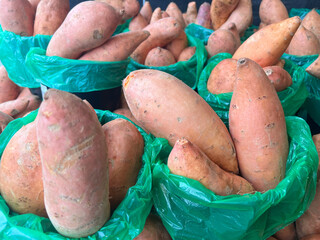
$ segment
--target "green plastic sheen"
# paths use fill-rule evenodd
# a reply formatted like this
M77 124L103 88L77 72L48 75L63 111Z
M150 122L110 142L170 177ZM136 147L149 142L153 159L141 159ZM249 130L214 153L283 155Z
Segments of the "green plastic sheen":
M286 176L276 187L263 193L257 192L253 194L222 196L217 195L195 180L172 174L166 164L171 148L165 139L157 139L158 158L153 170L153 189L154 205L164 224L173 239L178 240L212 239L219 240L264 240L300 217L309 206L315 195L317 170L319 160L315 146L312 140L309 127L303 119L291 116L286 118L287 130L290 144L290 148L286 168Z
M142 135L145 143L144 152L142 158L143 164L138 177L136 184L129 189L125 198L113 213L111 217L103 227L99 231L92 235L85 238L80 238L83 240L94 240L117 239L130 240L136 237L143 229L147 217L151 211L152 203L152 194L151 190L152 186L151 163L156 156L153 152L153 140L152 136L147 134L139 127L135 125ZM71 239L62 236L55 230L49 219L32 214L22 214L20 215L10 211L4 199L0 195L0 239L29 240L64 240ZM6 146L13 135L23 126L31 122L36 118L37 110L24 117L17 119L9 123L0 136L0 157ZM128 119L121 115L118 115L108 111L96 110L97 115L101 125L118 118Z
M305 73L304 69L296 65L290 60L286 60L284 68L292 77L292 85L280 92L278 92L278 95L284 110L285 116L291 116L295 114L303 104L307 98L308 92L303 80L304 80ZM232 55L228 53L220 53L212 57L211 57L206 66L202 72L198 84L198 93L215 111L227 126L228 124L228 115L232 93L233 92L218 94L214 94L208 91L207 86L208 79L212 71L217 64L223 60L228 58L232 58Z
M194 90L197 86L198 80L207 60L207 52L202 42L198 39L191 36L187 34L188 46L195 46L196 50L195 54L187 61L181 61L171 65L158 67L148 66L139 63L131 59L127 69L127 76L131 72L136 70L143 69L153 69L162 71L170 74L176 77L181 80Z

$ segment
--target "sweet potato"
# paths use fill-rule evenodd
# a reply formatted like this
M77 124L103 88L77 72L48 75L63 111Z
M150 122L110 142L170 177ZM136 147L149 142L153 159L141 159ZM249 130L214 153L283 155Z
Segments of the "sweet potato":
M279 66L267 66L269 67L264 67L263 69L271 82L274 86L276 91L279 92L283 90L292 85L292 79L289 73L285 70Z
M150 24L151 24L161 19L162 19L162 12L160 7L157 7L153 12L150 20Z
M34 95L30 94L29 96L21 97L20 96L16 99L18 100L20 99L24 99L29 102L28 103L27 107L22 111L14 115L14 118L19 118L24 116L30 112L39 108L41 103L41 100L39 96Z
M24 112L27 108L29 104L29 102L31 101L26 98L17 98L17 99L4 102L0 104L0 111L1 111L9 115L14 118L16 118L17 115Z
M137 62L143 64L148 53L152 49L156 47L162 47L166 45L179 36L180 32L182 31L182 27L176 19L172 17L168 17L159 20L151 24L143 29L150 32L150 36L137 47L135 51L131 54L131 58Z
M161 11L161 14L162 18L170 17L170 15L165 11Z
M281 0L262 0L259 7L259 15L261 22L265 23L267 25L274 23L276 23L286 19L289 18L288 12L286 7Z
M175 2L170 2L167 7L165 11L170 17L173 17L177 19L183 30L186 27L183 16L182 17L182 13L178 6Z
M252 35L244 42L241 45L236 51L233 56L234 59L249 58L258 63L262 67L270 66L276 64L289 45L292 38L295 33L300 25L301 21L300 17L296 16L282 21L277 23L271 24L263 28L256 32Z
M255 189L262 192L275 188L280 181L284 178L287 158L289 149L285 118L282 106L278 96L272 84L261 67L255 62L246 58L242 58L237 61L236 80L232 98L230 103L229 116L229 127L236 149L241 175L252 184Z
M4 66L0 66L0 104L4 102L16 99L19 94L20 90L20 87L13 82L8 76L8 74Z
M114 32L121 19L121 14L112 7L111 6L101 2L91 1L86 1L80 3L71 9L64 21L53 35L48 45L46 55L49 56L59 56L65 58L76 59L84 52L102 45L105 41L109 39Z
M310 74L318 78L320 78L320 54L317 59L310 65L306 68L306 71Z
M312 9L304 18L301 23L305 28L314 33L317 37L320 42L320 14L314 9Z
M228 131L225 125L211 107L198 94L179 79L167 73L161 71L149 69L144 69L131 72L123 81L123 89L126 100L131 111L134 116L142 126L155 136L166 138L173 147L177 139L184 137L198 146L208 157L222 168L227 171L238 173L238 169L234 146Z
M32 213L43 217L47 217L44 201L44 193L42 179L41 159L40 158L36 133L36 127L35 122L31 122L20 129L10 140L3 153L1 158L0 175L0 186L1 194L10 208L17 213L21 214L28 213Z
M143 5L140 10L140 14L144 17L148 24L150 23L151 17L153 12L152 9L151 5L149 1L145 1Z
M142 165L142 157L144 149L144 141L138 129L130 122L124 119L116 119L107 123L102 126L106 139L107 147L108 151L107 155L107 159L109 166L109 192L111 209L114 211L124 198L129 188L135 185L139 171Z
M239 0L239 2L237 6L233 11L227 20L220 28L223 29L227 29L229 24L232 22L235 23L235 24L240 35L242 37L247 28L251 25L253 18L252 8L252 4L251 0Z
M243 178L239 176L232 173L227 172L222 169L216 164L209 159L196 145L184 138L182 138L177 140L172 150L169 155L167 164L169 169L171 173L193 179L198 181L206 187L215 193L222 196L230 195L235 194L242 194L255 192L251 184Z
M172 41L165 46L166 49L170 51L173 55L176 61L179 57L179 56L183 50L184 49L188 46L188 41L186 33L182 30L177 38Z
M198 13L197 11L196 2L194 1L190 2L189 1L187 8L184 19L185 19L186 26L187 25L188 25L192 23L195 23L196 21L196 20Z
M286 48L286 53L299 56L310 55L319 54L320 52L320 42L313 32L312 32L308 30L302 25L301 25L296 32L293 37L287 49Z
M235 76L237 65L237 60L229 58L230 59L225 59L218 63L212 71L208 79L207 86L208 91L214 94L218 94L223 93L232 92L233 90L235 80Z
M79 58L80 60L103 61L121 61L127 59L132 53L143 41L149 37L150 33L144 30L138 31L132 31L118 34L112 37L108 40L102 45L96 48L89 51L83 55Z
M178 58L177 62L182 61L187 61L194 55L196 51L196 47L195 46L191 46L186 48L180 53L180 54Z
M25 36L32 36L33 34L34 19L35 15L35 10L32 6L28 0L0 0L0 23L3 30L11 31L18 35Z
M144 64L147 66L168 66L173 64L176 63L175 57L173 55L169 50L159 47L157 47L150 50L147 56Z
M198 13L196 19L195 23L206 28L211 29L213 28L212 25L210 13L210 3L206 2L205 2L200 5Z
M129 30L132 31L136 31L141 30L148 25L148 23L146 19L139 13L130 21L129 26Z
M45 206L50 220L58 232L64 236L78 238L87 236L94 233L102 227L108 219L110 214L109 191L109 184L106 140L101 126L96 115L87 104L73 94L53 89L49 89L45 94L37 118L37 135L42 166Z
M162 223L160 218L156 215L152 214L150 214L147 218L142 232L133 240L170 240L172 239L166 229Z
M28 0L32 6L34 10L35 13L37 8L37 7L39 3L41 0Z
M290 224L273 235L279 240L298 240L296 232L296 229L294 223L292 223Z
M300 240L319 240L320 238L320 234L312 234L307 236L306 236L299 239Z
M2 132L8 124L10 122L15 119L13 118L9 115L5 113L0 111L0 135Z
M33 35L41 34L44 35L53 35L57 29L58 29L66 17L69 11L70 11L70 7L69 0L41 0L39 4L38 5L35 16L34 27Z
M233 35L235 37L236 47L237 49L241 44L241 42L239 33L237 27L234 22L230 22L227 26L226 30L229 30Z
M210 15L212 23L213 29L216 30L222 26L227 20L232 12L237 6L239 2L239 0L212 0L211 5L210 11Z

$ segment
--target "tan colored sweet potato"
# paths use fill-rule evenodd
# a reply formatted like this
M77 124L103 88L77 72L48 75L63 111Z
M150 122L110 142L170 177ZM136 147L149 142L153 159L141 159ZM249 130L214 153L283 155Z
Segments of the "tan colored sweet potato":
M121 61L127 59L138 46L145 40L149 37L150 33L144 30L138 31L132 31L118 34L112 37L108 40L102 45L96 48L89 51L83 55L79 58L80 60L103 61Z
M16 99L19 94L20 90L20 87L13 82L8 76L8 74L4 66L0 66L0 104L5 102L8 101Z
M187 26L188 25L191 23L195 23L196 21L196 20L198 13L196 5L196 2L194 1L190 2L189 1L187 8L184 19Z
M22 127L10 140L3 153L1 158L0 175L0 186L1 194L10 208L17 213L21 214L28 213L32 213L43 217L47 217L44 201L44 193L42 179L41 159L40 158L36 133L36 126L34 121Z
M287 49L286 48L286 53L293 55L301 56L308 55L312 55L319 54L320 52L320 42L313 32L312 32L308 30L302 25L301 25L296 32L293 37Z
M124 119L115 119L103 125L102 128L105 134L108 152L107 159L109 166L109 192L111 209L114 211L124 198L129 188L135 185L139 171L142 165L142 157L144 149L144 141L138 129L130 122Z
M33 35L41 34L44 35L53 35L55 32L60 26L66 17L69 11L70 11L70 7L69 0L41 0L38 5L35 16L34 27Z
M170 17L173 17L177 19L183 30L186 27L183 16L182 17L182 13L180 9L176 3L174 2L170 2L167 7L165 11Z
M81 238L93 234L103 226L108 219L110 214L109 191L109 183L106 140L101 126L96 115L87 104L73 94L53 89L49 89L45 94L37 118L37 134L42 165L44 196L46 208L49 218L53 225L59 233L67 237Z
M235 145L241 175L252 184L255 189L262 192L275 188L280 181L284 178L287 158L289 149L285 118L281 103L275 89L263 70L256 62L246 58L242 58L238 60L236 74L236 80L229 110L229 129Z
M150 20L150 24L151 24L161 19L162 17L162 12L160 7L157 7L153 12Z
M292 85L292 79L289 73L285 70L279 66L267 66L269 67L264 67L263 69L271 82L274 86L276 91L278 92L282 91L288 87Z
M292 223L290 224L273 235L279 240L298 240L296 232L296 229L294 223Z
M219 94L223 93L232 92L233 90L235 80L235 76L237 65L237 60L229 58L230 59L225 59L218 63L212 71L208 79L207 86L208 91L214 94Z
M136 31L141 30L147 26L148 24L147 20L139 13L130 21L129 26L129 30L132 31Z
M168 66L173 64L176 63L175 57L173 55L170 51L164 48L158 47L151 49L146 57L145 63L143 63L147 66Z
M2 133L5 128L8 124L10 122L15 119L13 118L9 115L5 113L0 111L0 134Z
M196 19L195 23L209 29L213 29L212 24L210 13L210 7L211 7L210 3L206 2L205 2L200 5L198 13Z
M0 104L0 111L1 111L9 115L14 118L16 118L17 115L24 112L27 108L29 104L29 102L31 101L26 98L17 98L17 99L4 102Z
M289 18L288 12L286 7L281 0L262 0L259 7L259 15L261 22L265 23L267 25L274 23L276 23L286 19Z
M195 46L191 46L186 48L180 53L180 54L178 58L177 62L182 61L187 61L194 55L196 51L196 47Z
M227 20L232 12L237 6L239 2L239 0L212 0L211 5L210 11L210 15L212 23L213 29L216 30L222 26Z
M156 47L162 47L166 45L179 36L179 35L182 30L181 26L175 18L171 17L167 17L159 20L151 24L143 29L150 32L150 36L137 47L135 51L131 54L131 58L137 62L143 64L148 53L152 49Z
M151 18L153 11L151 5L149 1L145 1L143 5L140 10L140 14L144 17L148 24L150 23Z
M147 218L142 232L133 240L170 240L172 239L166 229L163 225L160 218L157 216L153 214L150 214Z
M25 36L32 36L33 34L34 19L35 15L35 10L32 6L28 0L0 0L0 23L3 30L11 31L18 35Z
M204 99L193 90L180 80L172 75L161 71L149 69L144 69L131 72L123 81L123 89L126 100L133 115L142 126L155 136L166 138L173 147L177 139L184 137L188 139L198 146L208 157L222 168L227 171L238 173L237 163L234 146L228 131L225 125L211 107L206 103Z
M318 78L320 78L320 56L318 56L318 57L311 65L306 68L306 71L310 74Z
M105 41L109 39L114 32L121 19L121 14L112 7L111 6L101 2L91 1L86 1L80 3L73 7L61 25L53 35L48 45L46 55L49 56L58 56L71 59L77 59L82 53L102 45Z
M223 29L227 29L229 24L232 22L235 23L235 24L240 35L240 36L244 36L243 35L246 30L252 23L253 17L252 8L252 4L251 0L239 0L237 7L233 10L231 14L227 20L220 28Z
M167 164L169 169L171 173L193 179L198 181L204 185L204 186L212 191L217 194L223 196L235 194L242 194L255 192L252 186L248 181L241 177L232 173L227 172L222 169L216 164L209 159L196 145L184 138L182 138L177 140L172 150L169 155Z
M170 51L173 55L176 61L179 57L179 56L183 50L184 49L188 46L188 41L186 33L182 30L177 38L172 41L165 46L166 49Z
M215 31L209 36L208 41L206 47L208 54L208 58L209 58L216 55L216 54L225 52L227 53L234 54L237 49L239 46L237 40L232 32L228 30L223 29L219 29Z
M305 28L314 33L317 37L320 42L320 14L314 9L312 9L304 18L301 23Z
M292 38L295 33L300 25L301 21L300 17L296 16L282 21L277 23L271 24L263 28L256 32L252 35L244 42L240 46L233 55L233 59L248 58L258 63L262 67L270 66L276 64L289 45Z

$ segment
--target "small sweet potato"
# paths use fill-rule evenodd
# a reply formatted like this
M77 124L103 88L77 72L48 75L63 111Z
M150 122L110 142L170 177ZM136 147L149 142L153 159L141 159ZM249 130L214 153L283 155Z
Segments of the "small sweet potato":
M184 19L182 15L182 13L180 9L176 3L174 2L170 2L167 7L165 11L170 17L173 17L177 19L183 30L186 27Z
M190 2L189 1L187 8L184 19L187 26L188 25L191 23L195 23L196 21L196 20L198 13L196 5L196 2L194 1Z
M312 32L316 35L319 41L320 41L320 14L314 9L312 9L304 18L302 21L302 25L307 29Z
M269 67L264 67L263 69L271 82L274 86L277 92L283 91L283 90L292 85L292 78L288 72L279 66L267 66Z
M28 101L28 104L26 108L22 111L21 111L14 116L14 118L19 118L24 116L34 110L38 109L40 107L41 101L40 97L35 95L30 94L29 96L21 97L20 98L20 94L17 100L22 99L24 99Z
M310 74L320 79L320 56L318 56L318 58L310 65L306 68L306 71Z
M150 24L151 24L161 19L162 17L162 12L160 7L157 7L153 12L150 20Z
M143 5L140 10L140 14L144 17L148 24L150 23L151 17L153 12L152 9L151 5L149 1L145 1Z
M195 23L206 28L211 29L212 29L212 25L210 13L210 3L206 2L205 2L200 5L198 13L196 19Z
M196 51L196 47L195 46L191 46L186 48L180 53L180 54L178 58L177 62L182 61L187 61L194 55Z
M142 165L142 157L144 149L144 141L141 134L133 124L126 120L121 118L110 121L102 126L106 139L107 147L108 151L107 155L107 159L109 166L109 192L111 209L114 211L124 198L129 188L135 185L139 171Z
M237 49L239 46L237 40L232 32L228 30L223 29L219 29L215 31L209 36L206 48L208 53L209 58L219 53L223 53L224 52L232 54L234 54Z
M16 99L19 94L20 90L20 87L13 82L8 76L8 74L4 66L0 66L0 104L5 102L8 101Z
M31 101L26 98L17 98L17 99L4 102L0 104L0 111L1 111L9 115L14 118L16 118L17 115L24 112L27 108L29 104L29 102Z
M69 0L41 0L38 5L35 16L34 27L33 35L41 34L44 35L53 35L55 32L60 26L66 17L69 11L70 11L70 7Z
M237 6L239 2L239 0L212 0L211 5L210 11L210 15L212 23L213 29L216 30L222 26L227 20L232 12Z
M148 25L148 23L146 19L139 13L130 21L129 26L129 30L132 31L136 31L141 30Z
M176 61L174 55L168 50L164 48L158 47L151 49L146 57L145 63L143 63L147 66L168 66L173 64L177 62Z
M275 232L274 237L279 240L298 240L296 232L295 224L293 223L290 224L282 229L276 233Z
M177 38L172 41L165 46L166 49L170 51L173 55L176 61L179 57L179 56L183 50L184 49L188 46L188 41L186 33L182 30Z
M267 25L274 23L276 23L286 19L289 18L288 12L286 7L282 1L280 0L262 0L259 6L259 15L261 22L265 23Z
M8 124L10 122L15 119L13 118L9 115L5 113L0 111L0 135L2 132Z
M10 208L18 214L32 213L43 217L47 217L44 201L44 192L42 180L42 176L41 161L39 153L36 132L36 125L34 121L20 128L10 140L3 153L1 158L0 175L0 186L1 194Z

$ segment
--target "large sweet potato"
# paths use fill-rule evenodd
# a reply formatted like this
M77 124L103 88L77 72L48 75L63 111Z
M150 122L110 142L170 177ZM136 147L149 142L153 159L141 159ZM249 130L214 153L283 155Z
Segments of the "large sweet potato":
M320 54L317 59L308 67L306 69L307 72L312 75L318 78L320 78Z
M14 118L16 118L17 115L23 113L27 108L30 102L31 101L26 98L17 98L17 99L4 102L0 104L0 111L1 111L9 115Z
M19 94L20 90L20 87L13 82L8 76L8 74L4 66L0 66L0 104L5 102L8 101L16 99Z
M252 60L245 58L238 59L236 74L236 80L229 110L229 127L236 149L241 175L252 184L255 189L262 192L275 188L280 181L284 178L287 158L289 149L285 118L281 103L275 90L272 84L261 67Z
M218 116L210 106L198 94L179 79L167 73L161 71L148 69L132 71L123 81L123 89L126 100L131 111L134 116L141 124L146 129L155 136L166 138L173 147L177 139L184 137L198 146L208 157L222 168L227 171L238 173L238 169L234 146L232 140L226 127Z
M286 7L281 0L262 0L259 7L259 15L261 22L265 23L267 25L274 23L276 23L286 19L289 18L288 12Z
M239 2L239 0L212 0L211 4L210 13L213 29L216 30L222 26L227 20L232 12L237 6Z
M129 26L129 30L132 31L136 31L141 30L147 26L148 24L147 20L139 13L130 21Z
M49 217L53 225L59 233L65 236L78 238L87 236L94 233L102 227L109 218L110 212L108 174L107 149L105 137L101 126L96 115L89 106L73 94L53 89L49 89L44 95L44 99L40 107L36 122L37 126L37 135L42 166L45 206Z

